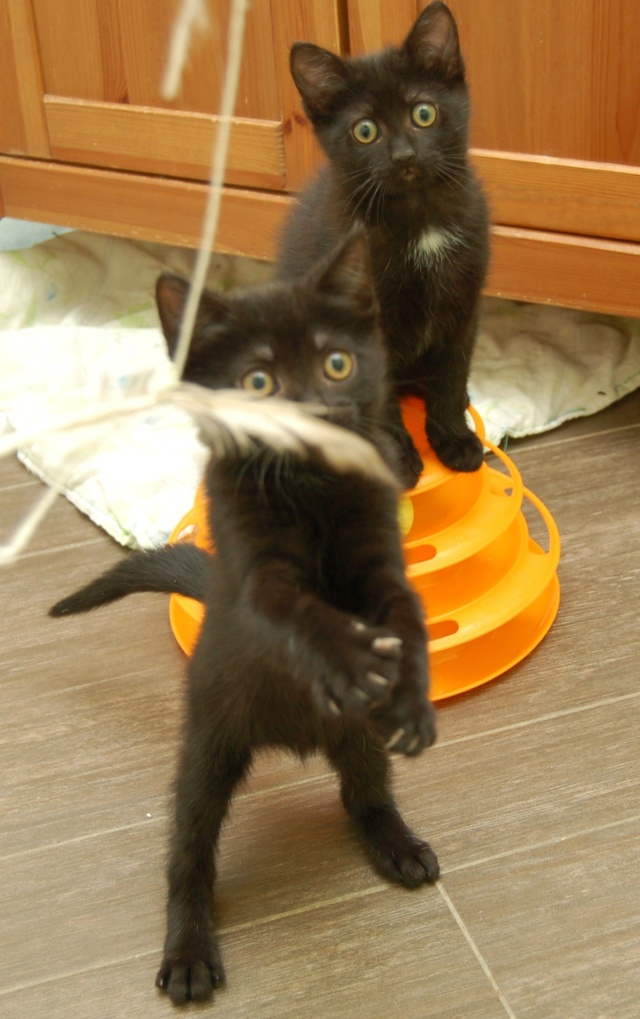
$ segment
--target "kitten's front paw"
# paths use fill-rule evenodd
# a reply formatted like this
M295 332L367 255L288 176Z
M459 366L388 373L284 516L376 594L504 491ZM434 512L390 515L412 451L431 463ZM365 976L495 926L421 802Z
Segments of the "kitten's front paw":
M210 999L215 988L225 980L224 971L219 953L215 945L211 945L208 949L180 956L174 954L165 956L156 978L156 986L167 994L175 1005L180 1005L190 1002L202 1002Z
M402 640L383 628L368 626L360 620L352 620L347 631L340 639L336 634L336 643L333 648L328 669L319 681L314 684L314 692L319 706L323 713L336 716L344 713L361 717L368 715L373 706L388 703L399 677L402 654Z
M430 430L428 422L427 429L429 442L433 450L444 465L452 470L460 472L475 472L481 467L484 457L483 445L475 433L467 428L463 434Z
M404 430L400 432L394 432L393 435L399 450L397 476L404 490L410 490L414 488L422 475L424 468L424 464L421 456L418 452L409 433Z
M374 727L383 740L387 750L410 756L416 756L435 742L436 736L435 711L427 698L411 704L403 700L396 704L392 703L389 708L378 708L371 716Z

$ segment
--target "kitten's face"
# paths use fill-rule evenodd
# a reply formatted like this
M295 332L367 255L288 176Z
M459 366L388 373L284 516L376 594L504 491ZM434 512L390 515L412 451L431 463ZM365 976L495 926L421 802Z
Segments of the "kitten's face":
M423 11L402 46L367 57L344 61L320 47L305 43L292 47L291 70L318 138L366 218L373 213L380 201L417 196L423 190L455 178L466 159L468 115L468 98L455 23L445 4L433 3Z
M184 378L212 389L235 388L246 390L258 398L278 397L328 408L327 420L346 427L367 432L367 425L377 423L386 397L386 375L384 347L378 325L376 304L364 237L355 235L342 245L336 256L303 281L295 284L278 283L225 297L208 292L203 295ZM158 306L170 352L174 349L189 285L177 277L165 275L157 283Z

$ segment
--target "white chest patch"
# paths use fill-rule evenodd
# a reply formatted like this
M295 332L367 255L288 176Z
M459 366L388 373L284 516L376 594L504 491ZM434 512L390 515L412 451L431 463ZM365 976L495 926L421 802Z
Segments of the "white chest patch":
M450 231L446 231L435 228L431 228L423 232L423 233L416 243L416 254L421 254L429 259L440 258L448 251L458 243L458 239L456 235Z

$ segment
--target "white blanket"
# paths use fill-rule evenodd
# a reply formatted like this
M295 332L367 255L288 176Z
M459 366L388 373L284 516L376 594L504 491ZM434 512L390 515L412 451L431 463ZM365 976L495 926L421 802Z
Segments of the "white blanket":
M191 252L78 232L60 236L27 249L0 253L0 431L33 429L70 410L80 401L97 401L142 391L147 384L160 385L169 378L169 366L153 301L155 279L165 266L188 276L193 256ZM470 398L485 421L489 438L498 443L505 435L518 436L544 431L568 419L597 411L640 385L640 322L546 307L486 300L471 375ZM170 407L153 412L116 420L76 432L45 435L20 451L20 459L44 481L54 481L76 506L125 546L148 547L163 542L191 504L207 455L190 420ZM269 266L247 260L215 256L208 284L224 290L268 277Z

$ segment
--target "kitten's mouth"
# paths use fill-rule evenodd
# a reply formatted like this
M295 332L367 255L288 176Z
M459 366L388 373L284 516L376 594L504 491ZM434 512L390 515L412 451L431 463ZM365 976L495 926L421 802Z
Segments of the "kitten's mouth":
M345 427L349 427L354 424L355 416L355 412L352 406L347 405L343 406L332 406L326 415L325 420L332 424L339 425Z
M402 170L399 175L401 179L407 181L411 181L416 180L418 176L418 172L416 168L412 167L407 167Z

